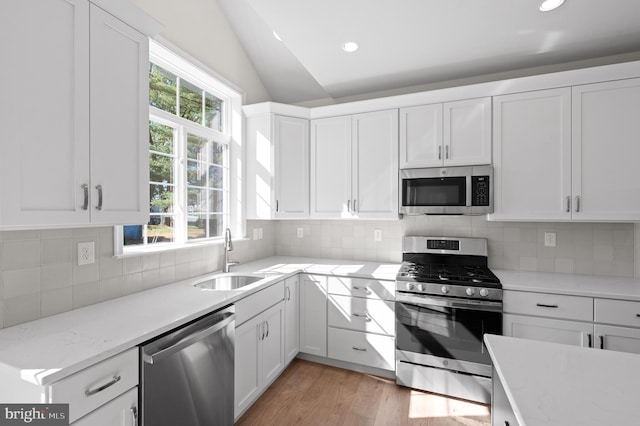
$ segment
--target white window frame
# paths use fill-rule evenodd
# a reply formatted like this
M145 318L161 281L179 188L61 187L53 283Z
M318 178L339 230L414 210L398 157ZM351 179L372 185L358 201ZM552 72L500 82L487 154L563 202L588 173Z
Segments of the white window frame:
M224 103L221 120L221 131L204 127L177 115L149 106L149 120L173 127L176 132L182 132L181 136L184 144L188 133L226 144L224 164L224 224L238 234L244 235L244 217L240 201L242 193L242 132L241 111L243 96L239 90L202 64L183 52L178 54L173 51L180 51L173 46L170 50L154 40L150 40L149 53L151 62L221 99ZM114 255L118 257L162 251L213 243L218 244L222 243L223 236L212 237L192 240L187 240L186 227L187 218L186 205L186 174L187 166L186 149L176 145L176 160L174 164L175 188L181 188L174 193L179 197L173 202L176 207L174 219L174 241L166 243L123 246L123 226L116 226L114 230ZM163 44L171 44L164 41Z

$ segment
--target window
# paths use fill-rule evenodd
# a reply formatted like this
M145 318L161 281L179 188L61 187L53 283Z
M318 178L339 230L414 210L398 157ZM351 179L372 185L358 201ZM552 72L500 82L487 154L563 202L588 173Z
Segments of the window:
M150 219L147 224L123 226L121 234L121 244L128 248L181 244L193 241L201 241L222 236L225 228L230 226L230 145L232 130L231 114L233 105L239 105L240 95L232 89L151 40L150 47L149 90L149 167Z

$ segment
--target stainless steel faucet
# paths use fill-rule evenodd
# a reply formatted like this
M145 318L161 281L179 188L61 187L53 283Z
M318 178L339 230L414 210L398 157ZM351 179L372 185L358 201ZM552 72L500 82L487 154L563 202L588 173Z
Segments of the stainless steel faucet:
M224 251L223 272L228 273L232 265L236 265L240 263L239 261L231 261L229 258L229 252L233 250L233 245L232 241L231 232L229 228L225 229Z

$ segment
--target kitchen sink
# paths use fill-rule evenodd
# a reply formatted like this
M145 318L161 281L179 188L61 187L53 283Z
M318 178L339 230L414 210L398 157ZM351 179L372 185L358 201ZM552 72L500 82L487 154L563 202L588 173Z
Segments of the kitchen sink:
M194 284L194 286L204 290L235 290L264 279L264 275L251 274L227 273L223 273L201 281Z

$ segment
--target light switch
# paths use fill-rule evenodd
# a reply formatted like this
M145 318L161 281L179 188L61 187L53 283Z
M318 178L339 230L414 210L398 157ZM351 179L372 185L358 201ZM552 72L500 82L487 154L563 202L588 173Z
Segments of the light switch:
M379 229L375 229L374 232L374 240L377 241L381 241L382 239L382 231Z
M255 228L253 230L253 240L257 240L259 239L259 235L258 230L259 229Z
M258 239L262 239L263 237L263 228L258 228Z
M544 235L544 241L545 247L556 247L556 233L554 232L545 232Z
M302 227L298 227L297 230L297 238L303 238L304 234L304 228Z

